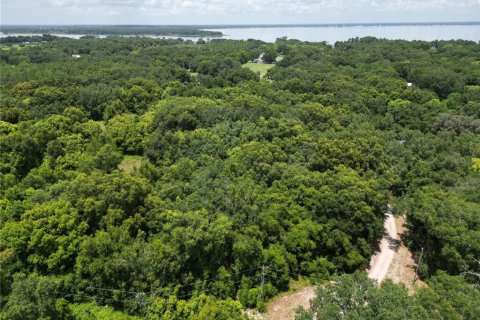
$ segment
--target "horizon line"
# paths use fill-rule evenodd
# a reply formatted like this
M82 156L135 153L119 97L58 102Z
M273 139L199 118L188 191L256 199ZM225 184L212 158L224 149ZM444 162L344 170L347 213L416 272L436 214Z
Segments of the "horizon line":
M41 27L59 27L66 26L64 27L85 26L121 26L125 27L132 26L130 27L139 26L162 27L223 27L274 27L283 26L287 27L302 26L321 26L352 25L350 26L359 25L443 25L470 24L480 24L480 21L417 21L415 22L348 22L326 23L267 23L269 24L261 23L237 24L94 24L96 23L90 24L0 24L0 26L18 26Z

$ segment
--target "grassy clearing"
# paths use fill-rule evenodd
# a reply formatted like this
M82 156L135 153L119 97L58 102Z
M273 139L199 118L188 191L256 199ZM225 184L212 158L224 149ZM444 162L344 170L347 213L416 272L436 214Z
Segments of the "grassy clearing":
M126 155L118 166L119 169L127 173L130 173L134 171L139 169L141 165L143 160L143 156L133 155Z
M260 64L249 62L241 66L249 69L254 72L260 75L260 78L263 78L266 74L268 70L272 68L275 64Z

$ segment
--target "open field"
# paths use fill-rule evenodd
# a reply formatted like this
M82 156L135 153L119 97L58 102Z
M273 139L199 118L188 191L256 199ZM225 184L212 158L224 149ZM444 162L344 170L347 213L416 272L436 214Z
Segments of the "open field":
M241 65L246 68L247 68L256 73L260 75L260 78L262 78L266 75L267 71L275 66L275 64L260 64L249 62L248 63Z

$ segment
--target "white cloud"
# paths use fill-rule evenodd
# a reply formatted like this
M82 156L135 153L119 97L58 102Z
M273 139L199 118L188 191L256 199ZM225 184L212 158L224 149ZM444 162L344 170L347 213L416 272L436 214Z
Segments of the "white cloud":
M109 10L107 13L107 15L112 16L119 16L122 14L118 11L114 10Z
M242 1L234 0L35 0L30 1L20 0L4 0L3 3L7 3L18 2L22 3L34 2L43 4L44 6L69 8L88 7L100 7L123 8L138 7L167 10L174 12L182 11L187 12L191 11L196 12L252 13L259 12L265 12L267 15L269 12L286 13L311 13L322 12L326 10L383 10L381 11L400 10L437 9L442 8L446 9L453 8L474 8L480 5L480 0L361 0L246 0Z
M115 18L118 23L173 23L183 24L208 23L214 24L221 23L295 23L330 22L334 22L384 21L422 21L480 20L480 0L2 0L2 20L12 21L16 19L9 12L19 12L16 20L28 22L32 19L47 20L42 23L64 23L59 19L67 19L68 14L78 20L71 23L102 23L102 16L110 16ZM155 21L155 17L163 18ZM91 11L97 14L91 15Z

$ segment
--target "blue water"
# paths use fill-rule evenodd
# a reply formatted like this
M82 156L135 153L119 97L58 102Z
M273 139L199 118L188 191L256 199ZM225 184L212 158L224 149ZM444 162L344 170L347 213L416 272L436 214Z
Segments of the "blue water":
M480 23L478 24L440 25L370 25L322 26L314 26L294 27L290 26L274 27L245 27L205 29L203 30L220 31L225 35L221 38L229 39L244 40L251 38L261 40L268 42L274 42L277 38L286 37L289 39L296 39L304 41L319 42L325 41L332 44L338 41L344 41L351 38L371 36L379 38L410 40L424 40L426 41L460 39L480 42ZM79 39L82 35L80 34L55 34L55 35ZM178 38L178 36L159 36L145 35L146 37L159 38ZM185 39L196 41L199 37L182 37ZM0 38L8 35L0 33Z
M273 42L278 38L285 36L290 39L298 39L303 41L320 42L325 41L332 44L338 41L344 41L351 38L360 37L373 36L378 38L412 40L424 40L426 41L460 39L480 42L480 24L474 25L409 25L393 26L389 25L367 26L326 26L304 27L294 27L230 28L206 29L204 30L220 31L225 35L224 38L241 40L250 38L262 40L268 42Z

